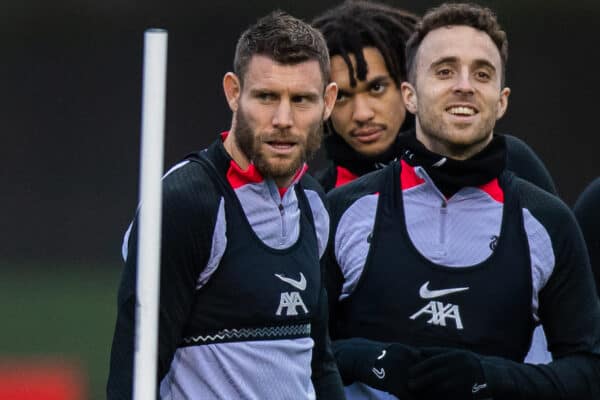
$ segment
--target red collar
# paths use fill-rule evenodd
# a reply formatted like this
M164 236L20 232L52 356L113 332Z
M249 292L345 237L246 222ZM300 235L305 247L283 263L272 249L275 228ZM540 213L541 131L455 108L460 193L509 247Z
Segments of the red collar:
M257 184L265 180L252 162L245 171L243 170L232 158L226 175L228 181L234 190L247 184ZM307 171L308 167L305 162L296 172L290 185L291 186L297 183ZM225 131L220 134L223 141L228 137L230 131ZM286 192L288 188L278 188L279 192L282 197Z

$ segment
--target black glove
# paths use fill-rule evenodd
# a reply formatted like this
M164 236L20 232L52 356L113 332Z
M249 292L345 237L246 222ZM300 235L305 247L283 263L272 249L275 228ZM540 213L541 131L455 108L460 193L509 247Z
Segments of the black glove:
M388 392L404 400L411 400L415 397L407 391L407 370L422 359L417 349L397 343L392 344L367 340L360 338L351 338L353 339L337 340L332 343L333 352L337 362L340 373L345 385L358 381L374 388Z
M419 399L428 400L446 399L451 400L492 400L491 390L486 380L480 359L475 353L463 350L444 348L421 348L422 355L427 358L410 368L408 372L408 387Z

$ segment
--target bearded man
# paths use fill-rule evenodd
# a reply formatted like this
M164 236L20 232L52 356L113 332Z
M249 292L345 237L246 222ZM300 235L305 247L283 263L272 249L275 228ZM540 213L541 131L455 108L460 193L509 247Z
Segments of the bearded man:
M170 170L164 179L159 336L159 397L165 399L343 399L342 384L329 346L327 330L327 301L319 262L328 241L329 219L319 185L306 174L306 161L319 147L323 121L330 116L337 93L337 86L329 82L330 60L325 42L319 31L283 12L275 12L263 18L243 33L237 44L233 72L226 73L223 82L224 92L233 116L232 127L207 149L191 156ZM133 367L136 245L137 227L134 221L124 252L126 267L119 293L118 315L112 350L108 392L108 399L130 399Z

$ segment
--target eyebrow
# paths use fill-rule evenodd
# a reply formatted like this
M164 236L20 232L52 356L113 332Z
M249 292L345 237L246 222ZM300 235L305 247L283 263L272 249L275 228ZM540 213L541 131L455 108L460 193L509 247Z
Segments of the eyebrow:
M263 94L275 94L277 93L273 90L268 89L264 88L253 88L251 89L250 90L250 94L253 96L255 96Z
M297 97L301 97L306 99L310 101L315 101L319 99L320 95L315 93L311 91L307 91L309 92L304 92L292 93L291 96L292 98Z
M375 76L375 77L367 81L366 82L368 86L372 86L373 84L382 83L386 81L390 81L392 80L390 76L386 75L378 75L380 76Z
M440 65L447 64L455 64L459 61L457 57L444 57L434 61L430 66L430 68L434 68ZM496 67L489 61L485 59L477 59L472 62L477 67L485 67L489 68L495 72L496 72Z
M276 90L264 88L254 88L250 90L250 96L256 96L262 94L269 94L277 96L280 96L280 93ZM303 97L312 100L318 99L320 97L319 94L312 91L301 91L293 93L292 91L291 96L294 97Z
M392 78L388 75L378 75L368 80L362 81L360 81L366 83L367 87L371 87L375 84L379 84L391 81L393 82ZM343 93L341 94L347 95L352 94L355 89L355 87L350 89L351 90L346 90L338 86L338 93Z

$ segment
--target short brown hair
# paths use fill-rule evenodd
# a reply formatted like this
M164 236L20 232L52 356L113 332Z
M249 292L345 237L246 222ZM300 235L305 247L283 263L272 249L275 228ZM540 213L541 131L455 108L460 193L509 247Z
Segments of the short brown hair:
M502 69L501 81L504 86L506 71L506 65L508 57L508 43L507 36L499 24L493 11L488 8L478 5L470 3L445 3L438 7L431 9L423 16L422 20L418 23L414 32L409 39L406 46L406 54L408 78L410 82L414 83L415 77L415 62L417 53L421 43L427 34L436 29L447 26L468 26L484 32L489 36L498 49L501 57Z
M236 47L234 59L234 71L242 84L249 62L254 55L264 55L281 64L297 64L305 61L318 60L323 79L323 84L327 85L330 79L330 61L326 43L322 35L319 31L308 24L280 10L277 10L260 19L240 36Z

